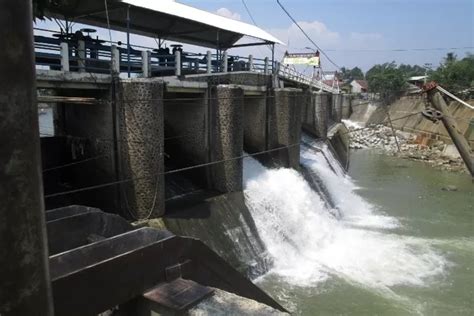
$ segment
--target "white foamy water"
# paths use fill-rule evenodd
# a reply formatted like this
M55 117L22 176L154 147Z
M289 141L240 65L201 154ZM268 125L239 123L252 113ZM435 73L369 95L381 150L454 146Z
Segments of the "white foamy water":
M379 291L390 292L390 287L396 285L422 286L427 284L431 278L443 273L446 265L445 259L434 250L429 242L422 239L394 234L392 229L400 224L396 219L382 214L353 191L357 188L350 178L344 174L327 148L323 145L321 149L326 155L308 148L302 149L302 163L322 179L336 204L340 214L340 218L333 217L320 197L297 171L290 169L268 169L252 158L244 159L244 180L246 203L250 210L262 239L274 261L274 266L271 272L285 279L289 283L300 286L314 286L334 275L353 283Z

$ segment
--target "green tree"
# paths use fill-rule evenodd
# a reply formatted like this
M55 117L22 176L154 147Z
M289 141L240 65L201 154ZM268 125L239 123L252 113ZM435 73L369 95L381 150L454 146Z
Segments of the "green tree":
M364 74L362 71L359 67L354 67L353 69L345 68L347 67L342 67L340 70L340 78L345 81L351 81L355 79L364 79Z
M460 60L457 57L454 53L448 53L440 65L430 76L430 80L435 81L448 90L454 93L468 89L474 89L474 56L472 53L468 53L466 57Z
M350 76L352 80L360 80L364 79L364 74L362 70L358 67L354 67L351 71L350 69Z
M417 65L400 64L398 67L403 73L406 77L419 76L420 76L424 75L426 71L424 67Z
M369 70L366 74L366 78L368 82L369 90L370 91L375 93L379 93L382 98L386 100L399 94L404 89L406 85L406 81L407 77L401 69L397 66L395 62L390 63L386 63L381 65L376 65Z

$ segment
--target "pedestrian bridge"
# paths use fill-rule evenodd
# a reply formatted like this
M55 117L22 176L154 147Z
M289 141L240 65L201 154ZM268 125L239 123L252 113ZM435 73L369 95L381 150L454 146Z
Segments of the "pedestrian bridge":
M338 93L339 89L312 78L287 65L272 60L268 57L262 58L256 58L251 55L245 56L230 55L225 51L220 54L215 54L210 51L199 53L184 51L182 45L173 45L172 49L166 48L155 49L137 45L124 45L119 42L110 42L91 37L80 32L72 34L54 33L52 37L38 35L34 37L35 57L37 69L46 70L54 70L54 73L61 72L74 72L94 74L113 74L123 77L142 77L142 78L175 76L181 78L190 75L205 74L210 75L237 72L246 72L272 75L275 79L299 86L311 87L325 92Z

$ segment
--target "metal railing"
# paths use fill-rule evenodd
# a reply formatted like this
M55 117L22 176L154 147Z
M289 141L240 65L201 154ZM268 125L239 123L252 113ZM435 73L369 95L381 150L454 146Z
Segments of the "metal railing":
M334 93L339 93L339 89L326 84L320 80L316 80L304 74L299 72L292 67L277 62L276 67L278 70L278 75L283 78L292 81L314 87L323 91Z
M40 36L35 36L35 49L36 65L52 70L100 73L129 73L135 76L150 77L195 74L205 74L247 71L269 75L276 74L283 79L311 86L325 91L338 93L337 89L309 77L290 67L277 62L273 63L267 58L255 58L251 55L247 56L230 55L225 51L220 55L212 54L209 50L204 54L199 53L185 52L180 49L170 53L167 49L154 49L138 46L130 46L129 50L114 43L110 43L86 37L78 40Z

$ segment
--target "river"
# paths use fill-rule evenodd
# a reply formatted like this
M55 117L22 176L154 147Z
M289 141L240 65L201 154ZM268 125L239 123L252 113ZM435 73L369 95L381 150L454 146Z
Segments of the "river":
M244 181L246 201L261 237L274 261L272 270L255 282L296 315L472 315L474 309L474 187L468 175L438 171L424 164L382 155L370 150L352 151L348 177L326 147L322 147L324 154L303 145L301 153L301 163L321 179L326 188L327 196L312 189L300 173L290 169L267 169L252 158L244 159ZM44 136L53 136L52 111L48 108L45 114L39 116L40 134ZM458 191L445 191L441 188L454 184ZM336 207L328 207L326 200L331 200Z
M274 266L269 273L257 280L257 284L279 300L296 315L472 315L474 308L474 190L469 175L441 172L423 164L382 155L369 150L352 151L349 176L341 175L333 158L326 159L319 153L302 148L302 163L323 179L338 210L334 211L325 206L320 193L313 191L298 173L288 169L268 170L252 159L244 161L245 192L247 203L262 238L274 260ZM457 186L457 191L441 190L448 185ZM329 164L335 165L331 171Z

